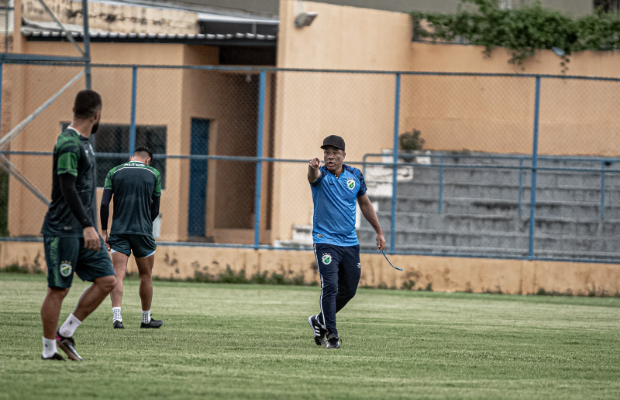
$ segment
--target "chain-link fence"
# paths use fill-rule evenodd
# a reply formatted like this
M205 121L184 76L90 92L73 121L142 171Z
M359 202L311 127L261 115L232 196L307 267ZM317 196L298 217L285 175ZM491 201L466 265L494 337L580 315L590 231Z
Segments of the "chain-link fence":
M346 163L361 169L391 253L480 257L618 262L620 254L615 245L620 233L620 180L619 157L620 114L614 110L620 99L620 80L591 78L495 74L410 73L289 70L266 68L118 66L92 66L92 87L103 95L102 123L92 142L97 156L99 188L110 169L126 161L136 146L148 146L155 154L153 165L162 175L161 211L154 228L159 241L199 246L228 246L311 249L313 204L306 177L308 159L322 156L322 138L335 133L346 140ZM4 171L0 178L0 233L9 241L38 236L51 189L51 152L60 130L71 122L74 95L85 83L81 76L2 149ZM17 126L81 72L79 66L3 65L1 141ZM358 211L357 234L364 251L375 251L375 232ZM405 135L397 154L394 158L394 145Z

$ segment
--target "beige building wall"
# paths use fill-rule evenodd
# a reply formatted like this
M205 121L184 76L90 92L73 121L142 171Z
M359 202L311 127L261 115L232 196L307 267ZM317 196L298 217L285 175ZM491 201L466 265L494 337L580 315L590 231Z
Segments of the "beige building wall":
M321 144L324 137L333 134L343 135L347 144L346 160L360 161L364 154L391 147L394 115L394 76L378 74L374 75L285 72L278 74L277 87L275 157L301 159L322 158ZM360 70L407 70L409 62L411 25L410 17L405 14L308 2L304 2L307 10L319 12L319 16L311 26L301 29L294 28L296 1L282 0L280 6L280 26L278 50L278 68L326 68ZM307 164L276 164L274 168L273 239L290 239L292 224L311 224L312 202L310 188L306 179Z
M173 69L138 68L137 78L136 125L166 126L166 153L174 155L190 155L192 117L210 120L209 155L256 156L256 142L258 94L258 74ZM255 162L210 161L208 171L206 240L228 243L253 243L254 210ZM7 65L4 70L3 132L8 131L38 107L81 70L77 67L62 67ZM214 47L179 45L92 43L93 63L110 64L165 65L218 65L218 49ZM190 164L188 160L168 159L166 163L166 186L162 193L162 223L160 240L187 240L188 203ZM85 86L85 80L81 78L23 131L11 145L12 150L50 152L53 148L63 122L71 122L74 95ZM103 100L102 123L130 125L132 68L103 68L92 69L93 89L101 93ZM47 207L11 177L9 200L9 231L12 236L38 236ZM39 156L12 156L11 161L47 198L51 197L51 158ZM35 54L74 55L74 47L68 43L24 42L24 52ZM270 119L265 118L265 156L271 146ZM272 186L266 164L263 169L263 194ZM261 239L263 243L271 242L266 221L263 226ZM264 222L271 204L264 199L261 208ZM267 90L267 114L271 112L271 90ZM100 134L95 139L103 141L107 139ZM102 189L98 189L98 205L101 198ZM271 75L267 89L271 89Z
M278 67L387 71L454 72L533 74L562 75L561 59L549 51L541 51L521 66L508 63L510 56L505 49L497 49L487 58L479 46L411 43L411 22L407 14L305 2L305 10L319 13L311 27L294 28L293 20L298 9L294 0L281 0ZM529 154L532 148L535 78L407 76L402 75L399 133L419 129L426 141L425 148L440 151L475 151ZM276 132L276 157L308 159L323 156L319 147L325 135L340 134L347 142L347 161L361 161L364 155L393 147L394 75L284 72L278 74ZM620 118L613 110L620 99L620 85L616 83L554 79L543 79L541 89L540 130L539 150L540 154L617 156L620 152ZM277 165L274 172L274 239L290 239L292 224L311 224L311 193L305 178L306 165ZM613 52L584 52L572 55L565 74L588 76L619 77L620 54Z
M531 154L532 146L535 78L493 77L405 77L403 83L402 128L409 129L415 127L421 130L428 149L456 151L463 150ZM617 156L620 152L620 116L615 110L620 101L620 83L582 80L543 79L541 83L539 154L555 155ZM483 56L483 47L475 46L411 43L410 71L492 73L562 75L561 59L550 51L540 51L521 66L510 64L508 50L496 48L490 57ZM571 55L565 75L620 78L620 53L585 51Z
M183 99L191 97L195 85L184 86L183 82L189 71L176 70L138 69L138 80L136 125L165 125L167 129L167 154L188 154L190 133L182 112L184 104ZM81 70L77 68L12 65L5 67L5 77L3 119L8 118L11 128L33 111ZM82 77L22 132L12 143L11 150L43 151L48 152L52 150L60 130L60 122L71 122L74 95L85 86ZM182 65L192 61L183 45L150 45L94 43L92 47L93 63L128 64ZM161 240L177 240L185 238L187 234L187 162L179 160L167 160L166 166L167 182L162 194L161 210L166 214L162 221ZM103 100L102 123L122 125L130 124L132 68L93 68L93 89L101 93ZM38 235L46 207L15 180L11 177L9 205L9 231L12 236ZM32 183L47 196L51 196L51 158L36 156L14 156L10 159ZM25 52L35 54L73 55L73 45L66 43L23 42ZM201 62L217 64L217 49L202 48ZM226 98L226 91L222 90L218 96ZM98 189L99 201L103 189ZM172 209L179 212L165 212Z
M411 21L407 14L305 2L305 7L320 14L311 26L299 30L292 25L296 10L295 0L282 0L278 55L279 68L329 68L382 71L493 72L560 74L560 58L545 50L520 67L509 64L507 51L498 49L487 59L480 47L410 43ZM274 95L274 128L266 117L265 132L273 132L274 139L265 134L264 155L271 148L275 157L295 159L321 158L320 141L329 134L341 134L347 141L347 161L360 161L364 155L392 147L394 108L394 75L384 74L279 72L275 78L274 93L268 90L269 106ZM534 89L534 78L411 77L403 75L400 132L420 128L428 149L528 153L531 148ZM167 125L167 154L189 154L191 118L212 119L210 150L219 155L255 155L256 130L256 76L248 83L244 74L170 70L139 70L137 124ZM614 108L620 92L616 84L544 79L542 87L540 153L549 154L618 155L618 122ZM233 169L219 161L210 162L207 207L207 235L219 242L252 243L254 165ZM263 169L263 228L261 242L290 238L292 224L310 224L312 205L305 164L279 163ZM5 66L5 105L3 111L3 130L8 119L13 127L78 72L78 68L22 66ZM177 65L217 63L216 50L182 45L93 43L94 63L158 64ZM162 210L175 210L164 215L161 240L186 239L188 179L188 161L167 160L167 192L175 194L163 197ZM70 121L73 94L84 84L82 80L53 105L14 142L12 149L50 151L57 135L58 121ZM129 124L131 69L94 69L93 86L104 94L104 122ZM36 235L46 208L22 187L11 191L11 235ZM620 55L610 52L584 52L571 56L569 74L618 77ZM39 172L52 170L39 156L13 157L15 163L45 194L50 194L50 177ZM72 44L17 41L16 47L30 54L76 55Z
M136 125L167 125L167 148L169 154L178 154L180 150L179 141L174 139L180 136L181 84L182 70L166 71L166 79L153 79L149 75L159 73L148 70L140 70L137 79L150 84L138 84ZM11 127L15 125L38 107L81 70L76 67L46 67L13 65L8 72L16 74L16 79L6 75L7 86L4 91L10 96L19 96L20 101L10 101L11 107L16 106L16 112L10 111ZM75 93L84 88L85 82L82 77L24 130L12 143L11 150L42 151L52 151L59 133L61 122L71 122L73 115L72 110ZM93 89L101 93L103 100L102 123L129 125L131 105L131 68L93 68ZM92 49L93 63L183 64L183 45L156 45L157 52L152 46L120 44L94 43ZM37 235L47 208L11 177L9 205L9 232L15 236ZM32 183L47 196L51 197L51 157L14 156L10 159ZM179 161L167 161L168 184L162 198L162 208L176 209L178 201ZM75 55L73 45L65 43L24 42L24 52L35 54ZM162 239L172 239L177 237L176 225L180 224L176 218L168 218ZM166 101L161 101L164 93ZM174 195L166 197L166 192Z

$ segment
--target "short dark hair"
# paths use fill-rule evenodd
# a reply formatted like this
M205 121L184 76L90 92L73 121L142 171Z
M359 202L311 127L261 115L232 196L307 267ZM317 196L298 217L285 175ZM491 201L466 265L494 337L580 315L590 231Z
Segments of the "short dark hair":
M150 160L153 160L153 154L150 148L149 148L145 146L140 146L136 148L133 153L133 156L140 155L138 156L142 156L146 155L144 153L148 154L148 157L152 159Z
M101 109L102 105L102 100L100 95L96 92L92 90L81 90L76 96L74 106L74 118L81 119L85 119L90 118L94 115L97 110Z

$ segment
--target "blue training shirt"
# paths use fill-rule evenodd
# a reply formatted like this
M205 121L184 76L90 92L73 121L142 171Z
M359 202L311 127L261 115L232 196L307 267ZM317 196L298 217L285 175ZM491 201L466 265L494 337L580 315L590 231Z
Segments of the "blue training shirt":
M359 244L355 229L356 211L356 198L366 194L366 186L363 175L359 169L343 164L343 171L339 179L324 166L320 167L320 176L315 182L311 183L311 187L314 206L313 225L313 243L325 243L340 246L354 246Z

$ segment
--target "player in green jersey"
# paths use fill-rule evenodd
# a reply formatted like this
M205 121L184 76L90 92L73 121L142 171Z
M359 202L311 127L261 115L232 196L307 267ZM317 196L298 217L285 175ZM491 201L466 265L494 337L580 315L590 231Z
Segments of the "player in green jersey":
M100 212L102 234L112 254L112 260L117 276L117 285L110 295L113 309L113 328L123 329L121 310L123 283L129 257L133 251L138 269L140 281L139 293L142 305L142 319L141 328L159 328L164 323L160 320L154 320L151 316L151 307L153 291L152 282L152 273L156 246L153 236L153 221L159 214L161 190L161 178L159 172L150 166L153 155L147 147L137 147L128 162L112 168L106 176ZM112 226L109 236L107 230L109 211L109 203L114 195L113 217Z
M96 217L96 165L94 152L89 142L89 137L97 131L101 116L102 102L99 94L91 90L83 90L78 93L75 100L73 122L59 136L54 149L53 162L52 199L41 232L44 236L44 245L48 274L48 290L41 309L43 328L43 359L56 360L65 360L57 351L57 346L61 348L72 361L83 361L75 349L74 332L84 319L93 312L116 285L115 273L108 253L102 239L97 232ZM71 287L74 271L82 280L94 282L81 296L76 308L63 325L57 330L62 302Z

